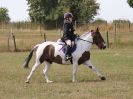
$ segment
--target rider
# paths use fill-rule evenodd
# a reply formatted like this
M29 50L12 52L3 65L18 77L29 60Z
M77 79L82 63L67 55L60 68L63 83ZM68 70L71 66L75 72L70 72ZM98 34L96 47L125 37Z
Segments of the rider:
M63 35L61 39L63 39L61 40L65 42L67 46L65 56L65 60L67 61L71 59L72 58L71 54L71 50L72 44L73 44L76 37L76 35L74 33L75 30L73 24L73 14L69 12L68 12L64 14L64 18L63 31Z

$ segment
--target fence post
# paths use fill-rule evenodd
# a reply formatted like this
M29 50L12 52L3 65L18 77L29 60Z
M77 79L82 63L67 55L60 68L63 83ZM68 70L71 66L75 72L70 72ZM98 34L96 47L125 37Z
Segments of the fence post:
M8 37L7 42L8 52L10 49L10 44L9 46L10 40L9 42L10 38L10 33L8 33Z
M15 36L13 33L11 33L14 45L14 51L17 51L16 43Z
M8 43L7 41L8 45L8 52L10 50L9 47L9 36L8 38Z
M117 46L117 33L116 35L117 29L116 31L117 24L115 22L115 28L114 39L115 46Z
M44 40L46 43L46 36L44 32L43 38L44 36Z
M42 37L42 31L41 24L42 26L41 21L39 25L39 30Z
M129 30L129 32L131 32L130 29L130 25L131 27L130 22L130 20L128 24Z
M107 33L107 46L109 49L109 39L108 30Z

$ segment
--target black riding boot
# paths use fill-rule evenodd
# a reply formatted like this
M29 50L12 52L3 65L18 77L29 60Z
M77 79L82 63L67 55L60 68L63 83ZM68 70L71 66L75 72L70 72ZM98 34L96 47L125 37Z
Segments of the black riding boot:
M71 59L72 58L71 53L71 47L68 45L67 45L65 57L65 61L67 61Z

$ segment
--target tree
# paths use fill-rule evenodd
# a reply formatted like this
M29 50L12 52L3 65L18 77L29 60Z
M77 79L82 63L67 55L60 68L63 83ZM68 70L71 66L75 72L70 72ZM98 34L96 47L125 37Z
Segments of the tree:
M127 0L127 2L129 5L129 6L133 8L133 0Z
M58 21L62 21L63 19L63 15L64 13L70 11L68 12L72 12L75 18L78 22L87 22L93 19L96 14L97 14L97 10L99 9L99 4L94 0L27 0L28 2L29 8L29 12L30 18L32 22L39 22L39 23L41 22L46 23L51 21L53 22Z
M99 10L99 4L95 2L97 1L93 0L71 0L73 1L69 0L71 2L70 5L67 6L70 6L70 12L72 12L73 13L75 17L78 22L88 22L92 20L93 20L94 17L97 13L98 8Z
M8 9L6 8L0 8L0 24L3 23L8 23L10 20L10 18L8 14Z
M53 14L56 8L58 1L59 0L26 0L28 1L29 9L29 15L32 22L36 22L41 23L39 22L44 22L44 23L49 20L54 20L55 19L54 14Z

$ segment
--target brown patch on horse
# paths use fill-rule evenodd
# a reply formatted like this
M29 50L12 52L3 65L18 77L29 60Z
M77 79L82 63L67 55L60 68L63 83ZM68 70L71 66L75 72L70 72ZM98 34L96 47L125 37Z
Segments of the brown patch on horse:
M40 61L41 63L45 61L49 62L51 65L53 61L54 62L61 64L62 63L62 59L58 54L55 58L54 55L55 49L53 45L49 45L45 47L42 55L40 58Z
M57 55L58 56L54 57L54 62L60 64L62 64L62 60L61 56Z
M79 59L78 61L78 65L79 65L90 59L90 52L89 51L85 51Z

